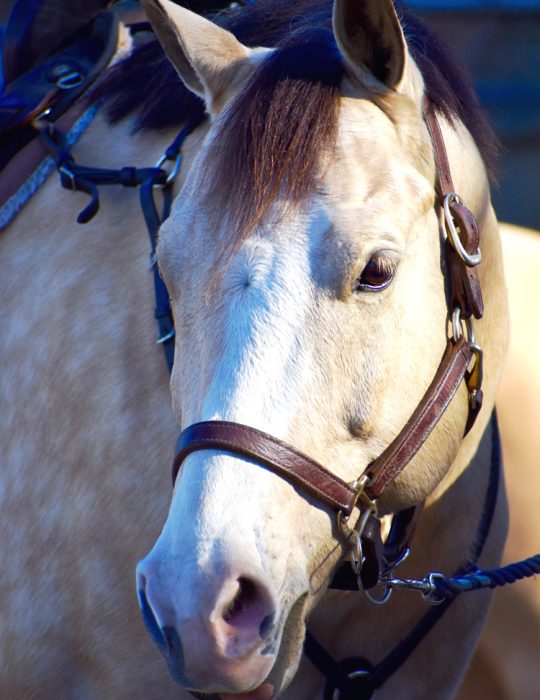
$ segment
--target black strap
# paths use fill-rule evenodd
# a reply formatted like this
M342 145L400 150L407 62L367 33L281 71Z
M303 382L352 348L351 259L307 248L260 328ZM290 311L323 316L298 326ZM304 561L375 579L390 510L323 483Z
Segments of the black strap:
M155 184L164 184L168 173L161 169L153 167L147 168L124 167L120 169L111 169L87 167L76 162L71 152L66 148L64 135L51 123L45 122L39 134L39 138L46 149L55 159L55 164L59 172L62 186L66 189L84 192L90 196L90 202L78 215L77 222L83 224L89 222L97 213L99 209L99 195L98 186L115 185L120 185L124 187L137 187L150 180Z
M159 228L162 222L166 220L170 213L172 198L172 188L169 184L163 188L163 207L161 216L158 212L155 200L155 186L159 184L160 177L159 172L148 178L140 187L140 201L149 236L151 248L150 258L153 277L155 300L155 316L158 327L158 337L157 341L163 348L169 372L172 371L174 359L175 337L174 320L170 303L169 293L161 276L157 263L156 250Z
M304 653L310 661L326 678L326 682L324 694L324 700L369 700L372 696L375 689L371 681L372 667L370 663L361 657L351 657L336 663L308 631L304 644ZM336 691L340 692L336 699Z
M183 128L167 148L158 166L147 168L126 167L119 169L91 168L78 164L71 153L65 146L64 136L53 124L46 122L40 132L40 139L47 150L53 157L60 176L61 183L64 188L84 192L90 196L90 202L79 214L77 219L78 223L88 223L99 211L99 186L116 185L127 187L140 187L140 202L150 241L150 255L155 297L155 316L158 328L157 342L163 347L169 373L172 369L174 358L174 322L168 291L162 279L157 264L156 255L159 227L169 216L172 203L172 185L181 164L181 148L186 138L201 122L196 120ZM163 199L161 214L156 203L156 191L161 191ZM170 174L160 166L167 161L173 165Z

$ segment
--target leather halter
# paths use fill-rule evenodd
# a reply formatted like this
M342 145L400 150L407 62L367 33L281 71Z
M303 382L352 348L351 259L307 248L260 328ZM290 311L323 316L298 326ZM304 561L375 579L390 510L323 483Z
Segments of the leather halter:
M356 506L376 512L376 501L416 454L441 418L462 381L466 379L469 392L469 413L465 433L470 430L481 407L481 350L474 342L471 317L482 318L483 304L479 280L475 267L480 260L478 227L473 216L455 193L442 133L432 106L426 101L424 105L424 117L432 140L437 176L436 188L438 205L444 207L447 236L444 247L448 272L448 308L454 323L454 334L449 340L434 379L407 423L394 440L351 486L305 454L273 436L248 426L225 421L206 421L191 425L182 432L173 466L173 484L183 461L188 455L198 450L217 449L249 458L265 466L334 510L341 516L347 518ZM467 334L464 329L465 321L469 324ZM468 369L474 360L473 370Z

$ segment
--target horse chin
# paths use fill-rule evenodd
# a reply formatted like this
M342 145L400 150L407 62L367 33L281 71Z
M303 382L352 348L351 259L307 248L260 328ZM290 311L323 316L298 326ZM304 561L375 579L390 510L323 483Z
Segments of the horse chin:
M274 687L271 683L265 682L254 690L247 693L237 694L222 694L219 696L221 700L271 700L274 695Z
M266 681L270 685L274 688L274 693L271 697L275 698L285 691L292 681L296 674L301 661L306 630L305 618L306 614L308 595L304 595L294 604L286 620L282 636L282 640L276 662ZM258 695L252 700L259 700Z
M253 660L248 669L243 663L220 668L215 659L210 659L205 673L184 674L181 666L171 659L166 659L171 678L184 689L189 689L196 693L200 693L215 700L218 697L227 700L238 697L256 700L265 700L266 696L261 688L271 685L272 691L267 697L272 698L274 685L269 683L267 679L272 670L274 659L261 656Z

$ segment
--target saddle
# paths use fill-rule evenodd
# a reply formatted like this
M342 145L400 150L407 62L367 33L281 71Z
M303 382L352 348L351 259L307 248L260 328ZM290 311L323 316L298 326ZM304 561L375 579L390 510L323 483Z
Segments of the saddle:
M16 0L1 36L0 107L0 171L4 169L17 153L36 137L38 131L31 122L37 117L45 113L49 121L55 121L70 108L88 88L110 60L115 51L117 42L117 20L111 12L104 12L78 26L76 20L70 24L77 27L73 33L54 41L54 48L43 58L36 61L41 52L32 51L32 45L40 36L39 28L35 26L48 0ZM52 29L49 25L46 29L49 38ZM70 12L66 2L65 13Z
M36 136L37 130L31 125L34 119L46 113L47 121L54 122L71 107L88 88L108 63L115 52L118 32L117 19L119 13L128 27L146 21L144 12L137 2L132 0L117 3L119 9L115 12L103 11L117 0L11 0L12 5L5 27L0 27L0 172ZM227 4L227 0L197 0L198 11L221 9ZM0 182L0 207L6 197Z

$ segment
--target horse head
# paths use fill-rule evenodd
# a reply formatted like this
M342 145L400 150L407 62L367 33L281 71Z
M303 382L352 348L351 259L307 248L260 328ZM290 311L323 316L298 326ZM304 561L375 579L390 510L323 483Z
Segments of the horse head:
M248 48L227 31L167 0L148 0L144 3L161 43L186 86L205 101L210 120L192 138L198 142L170 217L160 230L159 265L171 295L176 325L176 351L171 386L175 415L183 428L199 421L222 420L247 425L275 436L314 458L345 482L354 482L401 430L434 377L447 341L449 314L445 289L441 217L436 203L433 147L424 118L425 78L409 51L393 2L335 0L332 28L294 32L280 47ZM301 657L307 617L319 602L346 545L331 509L255 461L219 449L191 453L181 465L166 523L153 549L138 566L137 579L145 621L168 661L171 674L183 687L203 692L264 698L279 693L292 681ZM477 325L477 337L491 353L483 416L463 443L468 406L465 388L460 388L441 421L408 466L378 500L379 515L395 513L444 492L467 466L486 424L504 344L504 319L495 324L489 301L486 318ZM458 120L451 125L441 117L449 151L461 155L452 165L454 177L482 229L484 256L495 266L499 265L487 176L471 136ZM501 305L495 273L484 289Z

